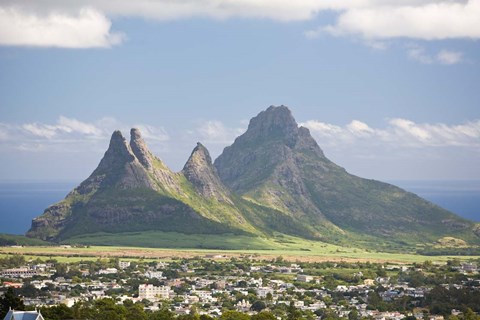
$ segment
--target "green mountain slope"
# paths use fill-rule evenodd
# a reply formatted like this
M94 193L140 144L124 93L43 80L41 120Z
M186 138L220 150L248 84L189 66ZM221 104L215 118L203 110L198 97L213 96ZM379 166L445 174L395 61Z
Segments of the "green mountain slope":
M109 244L116 239L123 239L122 245L129 239L143 239L142 234L165 234L169 233L194 235L191 240L206 235L234 235L239 239L262 239L287 235L345 245L394 249L400 249L406 246L413 248L418 244L431 244L441 238L451 237L476 246L480 241L480 227L395 186L354 176L327 159L307 129L298 126L289 109L282 106L269 108L252 119L246 132L224 151L213 164L207 149L198 142L181 172L173 172L157 157L150 152L137 129L131 129L129 143L118 130L113 133L108 149L97 167L91 175L61 201L47 208L43 214L33 220L31 229L27 233L28 237L57 242L74 241L96 235L111 234Z
M150 152L137 129L132 129L129 145L119 131L113 133L109 147L99 165L90 176L61 201L47 208L43 214L33 220L31 229L27 232L27 236L56 242L65 240L76 236L101 232L116 233L154 230L192 234L218 234L229 233L255 236L268 234L280 229L283 233L311 236L312 232L307 227L276 210L249 202L235 195L220 181L207 149L199 143L193 151L181 172L174 173L159 159Z
M377 181L364 179L350 174L327 158L310 134L308 129L298 126L288 108L283 106L277 107L272 106L251 120L247 131L242 135L216 159L215 166L223 182L235 192L256 203L274 208L292 216L295 220L308 221L318 233L319 238L327 241L348 242L352 240L411 244L434 241L445 235L461 238L472 243L479 243L478 230L475 234L475 225L413 194L391 185Z
M247 234L258 232L242 216L225 193L225 198L219 200L212 197L207 197L196 191L196 187L189 179L198 184L202 182L202 176L196 176L194 171L187 178L182 172L174 173L149 151L137 129L132 129L130 145L128 144L119 131L113 133L109 147L96 170L63 200L47 208L43 214L33 220L31 229L27 232L27 236L39 238L44 240L59 241L78 235L97 232L117 232L151 230L171 231L187 233L234 233ZM192 167L201 150L195 150L185 168ZM217 188L227 193L225 186L221 185ZM200 166L207 165L207 163L195 163ZM210 188L214 190L216 185L212 184Z

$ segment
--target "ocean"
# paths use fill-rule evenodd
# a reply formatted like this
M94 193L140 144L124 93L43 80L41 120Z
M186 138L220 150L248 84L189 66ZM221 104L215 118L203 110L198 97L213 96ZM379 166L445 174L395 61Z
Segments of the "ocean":
M63 199L69 191L80 183L77 181L51 181L47 182L29 181L0 181L0 233L23 234L28 230L31 224L31 220L42 213L44 209L50 205ZM389 182L418 195L451 211L461 216L480 223L480 181L389 181Z

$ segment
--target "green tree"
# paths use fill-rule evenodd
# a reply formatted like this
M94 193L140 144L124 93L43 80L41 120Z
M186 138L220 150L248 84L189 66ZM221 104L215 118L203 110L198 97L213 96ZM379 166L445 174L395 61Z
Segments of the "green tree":
M126 315L127 317L127 308L122 305L117 305L113 299L106 298L102 299L94 301L94 315L95 315L94 319L111 320L127 320Z
M165 307L163 307L163 308L150 314L148 318L150 320L171 320L175 319L173 312L172 312Z
M266 307L265 301L257 300L252 304L251 309L251 310L259 312L265 309Z
M61 305L57 305L48 307L43 307L39 310L44 318L50 320L56 320L71 319L74 317L73 310L65 305L66 304L59 304Z
M287 319L290 320L297 320L302 318L302 312L295 307L293 301L290 304L290 305L287 310Z
M356 309L352 309L348 315L348 319L351 320L359 320L360 318L358 311Z
M270 312L266 311L263 311L251 316L251 320L276 320L276 318L274 314Z
M9 287L2 298L0 298L0 319L3 319L9 310L11 307L11 309L20 310L24 310L25 306L22 300L17 295L13 289L13 288Z
M466 320L479 320L480 318L471 308L467 308L467 310L465 311L463 319Z
M221 320L250 320L250 316L246 314L236 311L230 310L228 310L224 312L223 313L219 318Z
M144 305L141 303L134 303L130 300L125 300L124 305L126 309L126 319L129 320L148 320L148 317L144 310Z

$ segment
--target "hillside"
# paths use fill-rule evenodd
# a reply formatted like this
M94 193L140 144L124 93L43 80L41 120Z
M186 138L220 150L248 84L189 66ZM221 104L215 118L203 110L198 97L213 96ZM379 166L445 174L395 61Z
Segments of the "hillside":
M122 234L153 231L195 235L234 235L257 241L260 237L267 238L281 234L345 245L382 248L397 250L407 246L413 248L418 244L430 244L445 236L461 240L470 245L479 244L480 229L475 224L395 186L354 176L328 159L305 127L299 127L288 108L272 106L252 119L247 130L212 163L208 150L198 142L181 172L173 172L149 150L137 129L131 129L129 144L119 131L113 132L109 146L98 166L91 175L61 201L47 208L43 214L33 220L27 236L55 242L64 242L70 239L85 239L94 234Z
M299 127L288 108L284 106L276 107L272 106L251 120L247 131L242 135L216 159L215 165L223 182L235 192L245 198L257 203L277 209L301 221L308 221L318 232L319 237L326 241L346 242L354 239L357 243L368 242L406 244L412 245L418 243L435 241L443 235L461 238L474 243L478 243L480 233L474 224L415 195L389 184L352 175L328 159L310 134L307 128Z

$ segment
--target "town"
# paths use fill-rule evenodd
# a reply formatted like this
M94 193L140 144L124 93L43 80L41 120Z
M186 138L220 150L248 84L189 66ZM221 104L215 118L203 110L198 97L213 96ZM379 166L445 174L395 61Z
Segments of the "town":
M44 256L29 261L22 255L11 254L0 257L0 320L5 314L24 311L39 314L38 319L175 319L271 319L324 319L425 320L462 319L469 320L480 319L480 277L478 269L479 259L467 262L453 259L443 263L427 261L413 264L359 262L318 262L312 263L287 261L280 256L267 260L260 260L254 255L231 257L220 255L205 255L192 258L148 259L131 259L107 258L65 263Z

